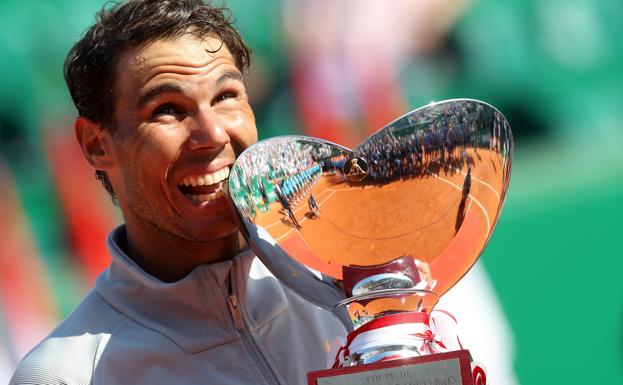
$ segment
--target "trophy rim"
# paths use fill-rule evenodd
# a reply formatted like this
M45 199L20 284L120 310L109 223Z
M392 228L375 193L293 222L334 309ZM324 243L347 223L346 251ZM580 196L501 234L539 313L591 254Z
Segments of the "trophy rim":
M334 308L340 308L349 304L353 302L360 301L371 300L377 298L385 298L399 295L410 294L422 295L422 297L426 295L430 296L431 295L437 298L441 298L439 294L433 291L424 289L410 289L403 288L399 289L387 289L379 290L372 292L355 296L345 298L334 305Z

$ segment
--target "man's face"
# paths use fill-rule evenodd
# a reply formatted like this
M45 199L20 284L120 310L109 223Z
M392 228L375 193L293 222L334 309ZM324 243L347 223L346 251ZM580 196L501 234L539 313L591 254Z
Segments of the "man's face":
M253 112L249 104L241 74L226 46L217 39L210 37L202 39L187 34L181 37L157 41L127 52L120 59L116 68L114 125L112 138L115 167L107 171L117 195L127 223L135 222L140 226L153 226L187 240L208 241L224 237L238 231L225 196L227 180L231 166L239 153L258 139Z

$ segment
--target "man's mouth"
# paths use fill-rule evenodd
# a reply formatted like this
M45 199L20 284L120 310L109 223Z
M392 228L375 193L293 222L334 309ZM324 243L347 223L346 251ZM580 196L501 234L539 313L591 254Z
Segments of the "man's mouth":
M179 181L177 186L184 196L193 201L200 203L219 199L225 196L225 192L223 188L223 182L228 179L230 170L229 167L225 167L215 172L197 175L186 176Z

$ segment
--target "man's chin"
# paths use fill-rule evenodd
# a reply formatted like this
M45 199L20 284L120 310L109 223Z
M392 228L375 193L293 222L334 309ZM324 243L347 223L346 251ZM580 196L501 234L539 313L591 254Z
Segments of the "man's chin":
M182 237L190 241L205 243L210 243L224 240L231 237L236 236L240 232L236 221L232 218L230 219L223 219L216 223L195 223L187 227L184 232Z
M182 195L178 195L182 199L176 199L174 206L174 210L177 214L177 218L176 222L178 223L176 234L184 239L196 242L210 242L229 237L239 232L239 224L233 203L228 195L228 183L223 183L223 190L219 190L218 199L212 199L200 202L194 201Z

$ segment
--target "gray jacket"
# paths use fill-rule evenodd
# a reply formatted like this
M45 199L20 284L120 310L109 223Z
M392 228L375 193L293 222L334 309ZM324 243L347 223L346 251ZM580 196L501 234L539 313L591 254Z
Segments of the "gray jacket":
M334 337L347 335L343 325L334 315L311 304L280 284L250 251L242 252L232 260L198 267L182 280L172 283L164 283L144 272L126 256L119 246L119 238L125 236L125 228L121 226L112 232L108 239L108 246L113 258L110 266L97 280L95 287L69 317L24 358L10 384L289 384L306 384L306 372L325 368L327 348Z

